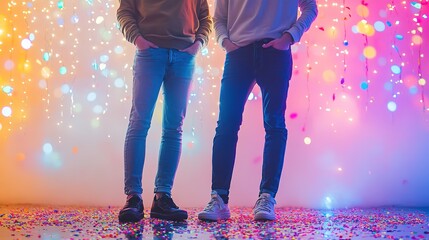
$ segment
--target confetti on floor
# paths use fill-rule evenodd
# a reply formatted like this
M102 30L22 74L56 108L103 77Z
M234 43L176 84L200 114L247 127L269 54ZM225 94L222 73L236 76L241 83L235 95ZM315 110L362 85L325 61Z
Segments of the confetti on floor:
M358 208L335 210L321 210L297 208L276 208L277 220L272 222L257 222L253 221L250 208L231 208L231 219L226 221L212 222L199 221L196 216L201 209L187 209L190 217L186 222L174 222L150 219L148 210L145 211L145 218L138 223L126 224L120 224L117 220L118 207L93 208L87 207L57 207L29 206L0 206L0 239L143 239L376 239L429 239L429 208L372 208L364 209Z

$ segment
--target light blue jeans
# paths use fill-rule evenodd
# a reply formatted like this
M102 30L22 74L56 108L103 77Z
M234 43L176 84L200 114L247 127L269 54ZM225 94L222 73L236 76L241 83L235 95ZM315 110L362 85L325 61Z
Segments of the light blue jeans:
M133 84L132 105L129 123L125 139L124 154L125 176L125 194L142 194L142 173L145 160L146 144L146 139L150 125L159 92L162 85L164 98L163 109L162 136L158 164L158 169L155 181L155 187L154 192L161 192L171 194L171 190L181 154L182 140L182 127L186 112L187 103L195 65L195 56L190 54L173 49L159 48L151 48L144 50L138 50L135 55L133 70Z

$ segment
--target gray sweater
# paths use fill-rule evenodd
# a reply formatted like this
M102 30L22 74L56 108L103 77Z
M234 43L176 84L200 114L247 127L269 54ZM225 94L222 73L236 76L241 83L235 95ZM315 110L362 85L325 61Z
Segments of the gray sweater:
M280 38L286 32L290 33L293 38L294 42L299 42L305 31L307 31L312 23L315 19L318 13L317 5L315 0L216 0L214 18L214 24L217 40L221 46L224 39L228 38L234 43L239 46L244 46L258 40L265 38ZM298 17L298 6L302 14Z

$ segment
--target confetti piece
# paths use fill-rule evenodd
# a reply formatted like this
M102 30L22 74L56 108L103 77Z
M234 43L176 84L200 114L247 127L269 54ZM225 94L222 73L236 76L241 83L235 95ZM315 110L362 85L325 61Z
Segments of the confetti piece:
M421 3L413 2L409 3L415 8L417 9L421 9L422 5Z

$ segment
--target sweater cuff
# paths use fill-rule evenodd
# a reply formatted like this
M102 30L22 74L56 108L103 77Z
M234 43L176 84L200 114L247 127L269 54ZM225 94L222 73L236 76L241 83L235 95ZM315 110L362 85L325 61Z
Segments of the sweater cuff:
M225 35L222 35L218 37L218 43L221 47L222 48L224 49L223 45L223 41L229 37Z
M293 27L288 30L284 32L287 33L285 32L289 33L292 36L293 42L296 43L300 41L302 34L297 28Z
M296 42L293 36L290 32L286 31L282 33L284 34L283 35L287 34L291 37L292 41L291 45L295 43Z
M202 46L205 46L205 44L204 40L200 38L196 38L194 42L198 42L197 41L201 42Z
M135 43L138 37L141 36L138 32L137 34L131 35L129 41L130 42L134 45L135 45Z

